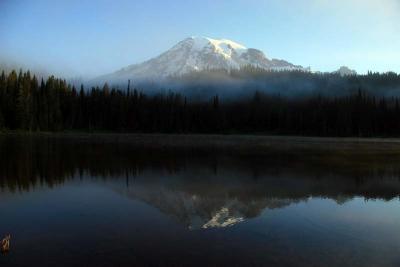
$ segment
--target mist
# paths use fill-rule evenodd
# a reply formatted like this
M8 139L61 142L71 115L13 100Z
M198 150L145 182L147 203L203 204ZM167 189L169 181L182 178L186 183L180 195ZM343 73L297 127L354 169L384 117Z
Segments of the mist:
M340 97L352 95L356 93L360 90L372 96L381 97L396 97L400 96L400 75L394 72L382 73L371 73L360 75L343 75L337 72L331 73L316 73L301 71L272 71L249 66L238 70L208 70L189 73L181 76L177 76L159 79L136 79L132 76L130 87L151 95L158 94L162 94L166 95L170 92L178 93L192 99L206 101L215 96L219 96L222 100L229 101L234 101L238 99L252 97L256 91L267 95L288 98L303 98L319 96L328 97ZM85 84L86 88L97 87L101 88L106 83L112 87L125 91L128 85L128 80L119 80L109 81L103 80L101 81L92 81Z

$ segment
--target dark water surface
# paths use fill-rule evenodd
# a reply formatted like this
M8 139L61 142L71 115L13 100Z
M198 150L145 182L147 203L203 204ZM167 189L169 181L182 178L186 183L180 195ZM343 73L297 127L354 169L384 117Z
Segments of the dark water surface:
M89 142L70 138L3 136L0 140L0 235L12 234L10 253L0 256L0 266L396 266L400 266L400 161L396 158L384 158L324 160L318 156L280 155L246 156L220 151L176 151L149 149L140 146L93 140Z

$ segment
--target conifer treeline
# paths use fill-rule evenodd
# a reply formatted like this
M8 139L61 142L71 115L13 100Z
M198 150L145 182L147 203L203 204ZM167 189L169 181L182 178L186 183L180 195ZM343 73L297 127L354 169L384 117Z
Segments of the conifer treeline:
M318 96L293 99L268 95L256 92L252 98L226 102L221 101L217 95L208 101L187 100L183 95L173 93L148 96L137 90L118 90L110 87L106 84L101 88L96 87L86 91L82 86L78 89L70 85L66 81L52 77L40 81L28 72L18 72L13 71L6 75L3 71L0 77L0 129L35 131L54 131L73 130L96 131L136 132L187 133L260 133L329 136L400 136L400 110L398 97L380 98L368 95L361 89L354 95L335 97L324 97Z

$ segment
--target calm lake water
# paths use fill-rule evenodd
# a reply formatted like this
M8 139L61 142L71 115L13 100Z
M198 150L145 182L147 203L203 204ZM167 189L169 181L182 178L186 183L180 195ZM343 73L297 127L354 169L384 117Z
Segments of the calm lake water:
M162 151L112 142L76 140L68 138L2 136L0 142L0 235L12 234L10 253L0 256L0 266L219 266L400 266L400 160L387 160L321 162L315 157L302 157L286 155L255 157L203 151Z

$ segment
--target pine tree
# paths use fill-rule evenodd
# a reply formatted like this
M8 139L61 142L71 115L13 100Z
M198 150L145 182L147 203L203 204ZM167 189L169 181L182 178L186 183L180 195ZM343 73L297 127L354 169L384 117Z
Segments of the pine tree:
M4 123L4 119L1 109L0 110L0 131L2 131L5 127Z

